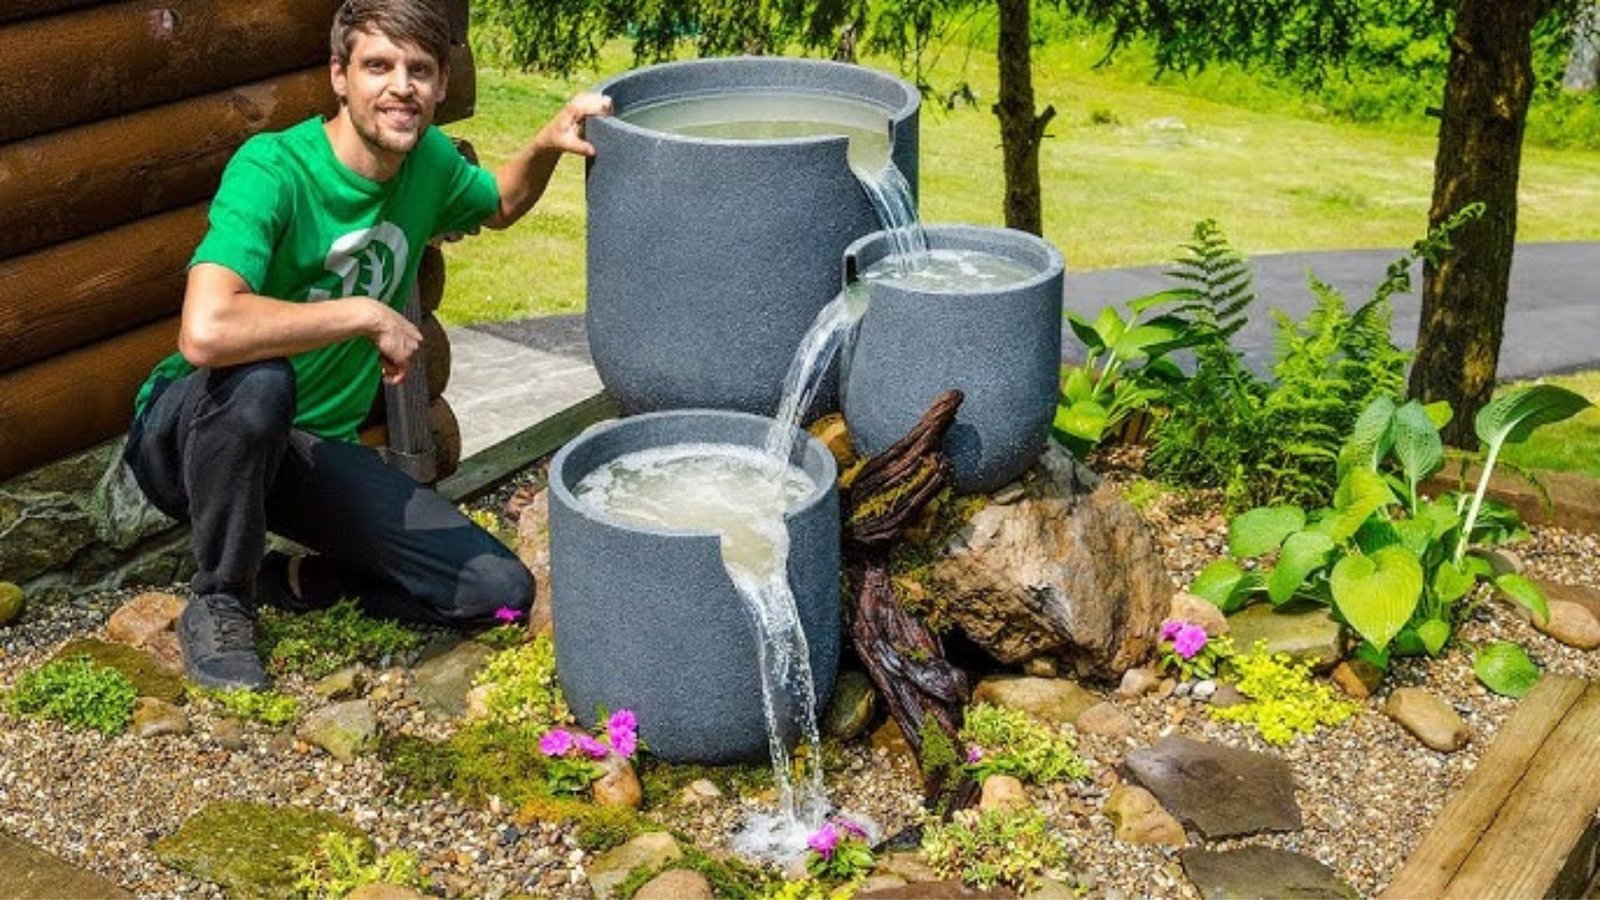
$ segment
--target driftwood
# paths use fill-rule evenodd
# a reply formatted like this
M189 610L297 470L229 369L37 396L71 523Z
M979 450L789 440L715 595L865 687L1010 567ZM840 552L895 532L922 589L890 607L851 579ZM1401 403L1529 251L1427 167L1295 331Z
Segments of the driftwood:
M940 638L896 601L890 579L888 551L920 517L929 502L953 480L953 468L940 445L963 399L960 391L948 391L937 399L915 428L902 440L867 462L851 482L844 495L847 566L855 599L850 635L857 653L915 753L923 758L923 723L932 721L956 748L960 746L958 736L970 690L966 674L946 661ZM948 770L926 771L925 795L951 809L972 805L977 786L966 776L951 785Z

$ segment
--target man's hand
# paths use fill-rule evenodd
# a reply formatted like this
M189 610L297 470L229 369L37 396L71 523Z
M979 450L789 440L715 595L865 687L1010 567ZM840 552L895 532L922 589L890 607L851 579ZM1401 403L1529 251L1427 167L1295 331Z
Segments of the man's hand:
M535 143L556 151L590 157L595 155L595 148L582 137L582 124L588 117L610 115L612 111L611 98L592 92L585 92L577 95L544 127L536 138Z
M405 377L412 361L421 344L422 336L418 328L403 315L380 301L367 297L357 298L371 305L372 320L369 335L380 354L384 382L392 385L400 383Z

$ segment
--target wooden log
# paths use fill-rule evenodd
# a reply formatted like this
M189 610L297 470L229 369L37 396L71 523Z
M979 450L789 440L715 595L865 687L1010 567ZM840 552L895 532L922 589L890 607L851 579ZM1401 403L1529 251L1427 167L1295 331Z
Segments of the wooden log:
M180 310L187 262L206 227L204 203L135 222L117 229L0 262L0 372L13 369L130 329Z
M431 244L422 253L417 278L423 312L435 313L441 305L445 289L447 277L446 263L441 248Z
M0 481L91 446L127 429L131 423L133 397L154 364L175 349L178 321L174 316L30 366L0 375Z
M446 16L450 24L451 40L453 44L465 45L468 40L470 17L469 0L443 0L442 5Z
M476 90L476 75L475 64L469 45L453 45L450 52L450 73L445 99L436 112L435 121L440 124L471 117L475 112Z
M94 4L104 0L0 0L0 23L40 17Z
M452 357L450 343L444 327L434 315L428 314L422 318L420 329L423 335L422 353L426 360L428 387L428 397L433 398L441 397L448 386Z
M429 409L429 419L432 432L437 461L436 480L445 478L455 473L460 466L462 458L462 438L459 421L448 403L443 397L437 397L431 401Z
M71 14L33 19L0 30L0 144L325 63L329 56L328 31L339 0L262 0L222 3L217 0L131 0Z

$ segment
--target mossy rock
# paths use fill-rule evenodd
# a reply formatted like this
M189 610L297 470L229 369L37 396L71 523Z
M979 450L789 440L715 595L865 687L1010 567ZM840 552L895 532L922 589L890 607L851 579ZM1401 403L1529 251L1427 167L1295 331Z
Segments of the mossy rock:
M0 627L9 626L19 618L23 610L25 597L22 589L17 585L11 582L0 582Z
M147 696L175 704L180 702L184 691L184 683L181 677L167 671L148 653L127 645L83 637L64 646L54 655L53 660L63 660L86 654L96 665L116 670L127 677L134 686L139 696Z
M227 801L210 804L186 822L178 831L152 845L158 859L171 868L218 884L231 896L286 896L291 894L295 879L293 860L312 854L323 834L337 831L371 850L371 840L343 819L330 813L252 803Z

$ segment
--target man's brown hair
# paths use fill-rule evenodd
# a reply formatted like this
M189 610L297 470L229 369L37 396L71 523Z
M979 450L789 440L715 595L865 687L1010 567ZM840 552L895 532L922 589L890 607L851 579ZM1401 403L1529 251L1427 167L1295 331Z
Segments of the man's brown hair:
M432 56L442 70L448 67L450 36L449 24L438 4L429 0L346 0L335 15L331 32L331 52L345 67L349 64L351 52L359 32L380 33L397 43L412 44Z

